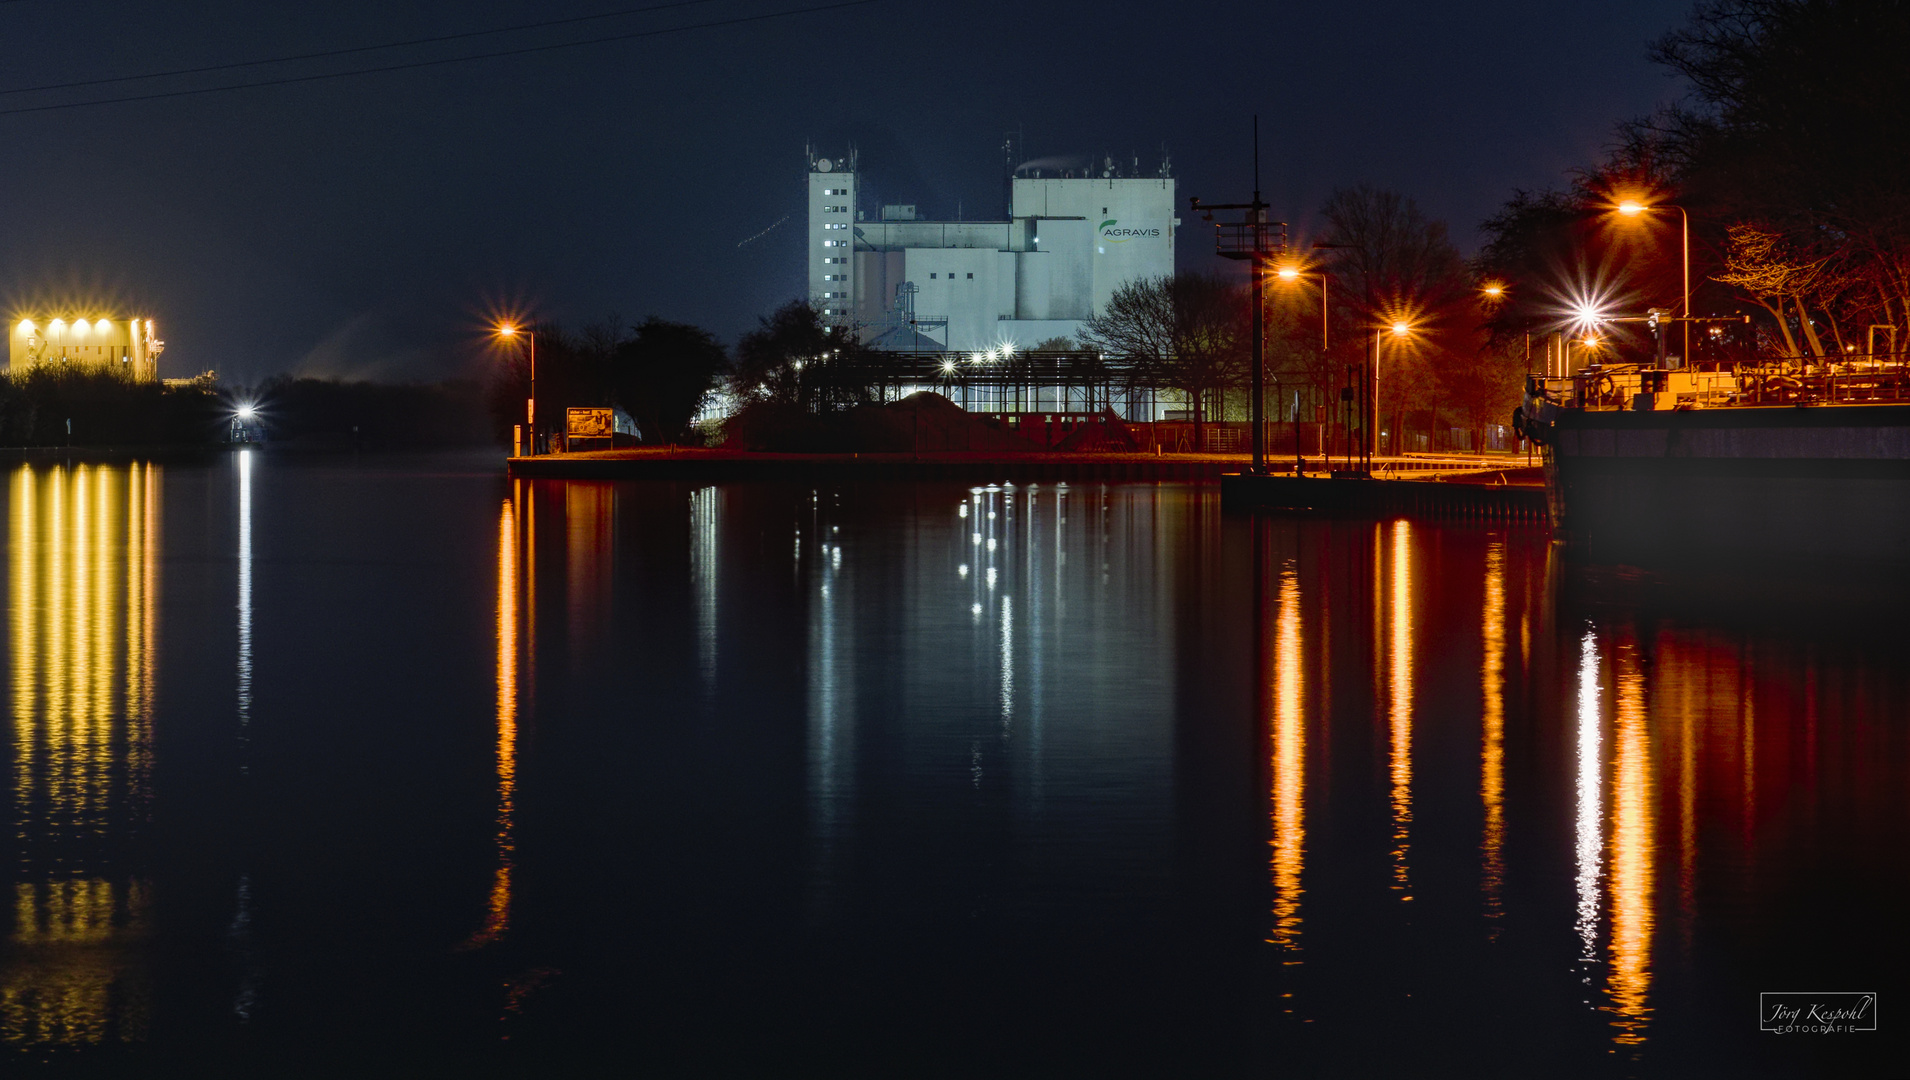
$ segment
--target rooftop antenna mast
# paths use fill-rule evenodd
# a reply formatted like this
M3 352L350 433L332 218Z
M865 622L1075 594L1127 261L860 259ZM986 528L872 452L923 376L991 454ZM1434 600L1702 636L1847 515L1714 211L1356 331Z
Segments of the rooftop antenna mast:
M1265 474L1266 427L1264 421L1264 298L1265 274L1275 259L1286 254L1286 223L1270 221L1269 206L1261 197L1258 144L1258 114L1253 119L1253 162L1254 188L1252 201L1245 204L1203 204L1198 197L1190 197L1191 210L1213 223L1213 210L1245 210L1242 221L1216 223L1216 253L1224 258L1250 262L1252 343L1250 406L1252 449L1251 475ZM1196 417L1200 405L1196 400Z

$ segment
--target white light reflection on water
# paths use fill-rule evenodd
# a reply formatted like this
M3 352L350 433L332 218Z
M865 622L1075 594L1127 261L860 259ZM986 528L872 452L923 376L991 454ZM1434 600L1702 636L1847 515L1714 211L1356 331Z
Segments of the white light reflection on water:
M1000 700L1002 733L1004 740L1010 735L1014 705L1014 656L1013 599L1012 595L1003 595L1001 602L1000 656Z
M236 715L241 753L239 768L241 775L249 775L250 720L253 697L253 547L252 543L253 521L252 476L256 454L248 448L234 455L238 478L236 619L237 627L237 688ZM227 932L227 942L237 969L237 984L230 1010L241 1023L250 1021L258 1006L262 977L254 940L254 897L249 874L241 873L234 898L234 915Z
M241 450L234 455L238 478L237 569L237 718L242 740L247 740L253 699L252 584L252 475L254 454L249 450ZM241 761L241 772L249 772L249 765Z
M853 619L853 575L842 572L841 545L823 545L827 557L813 562L810 571L816 598L809 608L807 632L808 736L808 798L818 866L811 900L818 910L831 903L838 856L852 844L850 833L855 795L856 673ZM836 526L824 531L819 510L812 510L811 529L821 536L837 534Z
M694 593L699 670L706 696L713 693L716 685L718 645L718 556L721 490L714 485L697 489L690 497L691 541L691 577ZM797 536L796 556L800 559L800 535Z
M1028 651L1029 691L1025 696L1025 746L1030 764L1025 791L1028 812L1039 812L1045 795L1044 701L1047 689L1045 675L1044 650L1034 647ZM1038 542L1037 519L1039 515L1039 484L1029 484L1023 493L1021 549L1026 552L1027 565L1024 577L1030 593L1026 624L1027 640L1034 642L1042 641L1043 584L1041 573L1041 546Z
M1601 785L1602 719L1600 705L1600 659L1595 631L1588 627L1581 640L1577 706L1576 859L1577 909L1575 927L1581 942L1580 961L1585 970L1583 980L1589 987L1592 977L1591 966L1598 962L1597 937L1600 906L1599 883L1601 871L1602 832Z

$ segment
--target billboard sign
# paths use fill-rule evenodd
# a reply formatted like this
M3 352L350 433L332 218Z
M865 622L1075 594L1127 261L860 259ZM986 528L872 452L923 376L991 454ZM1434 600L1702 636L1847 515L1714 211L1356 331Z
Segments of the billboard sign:
M566 434L570 437L600 437L608 439L614 436L613 409L606 407L594 407L578 408L567 408Z

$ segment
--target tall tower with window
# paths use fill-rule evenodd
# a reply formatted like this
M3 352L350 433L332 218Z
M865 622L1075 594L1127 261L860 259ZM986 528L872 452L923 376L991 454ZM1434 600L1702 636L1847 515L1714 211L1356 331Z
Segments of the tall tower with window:
M854 284L854 245L857 196L856 156L852 149L846 159L809 155L808 186L808 237L809 295L828 323L848 323L855 306Z

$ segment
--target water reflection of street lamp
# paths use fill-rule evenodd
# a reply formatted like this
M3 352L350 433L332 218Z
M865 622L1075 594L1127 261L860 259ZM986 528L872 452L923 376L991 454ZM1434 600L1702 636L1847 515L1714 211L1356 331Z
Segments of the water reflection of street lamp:
M1683 325L1683 348L1682 363L1688 368L1692 362L1689 337L1690 319L1689 303L1690 297L1689 222L1688 213L1683 207L1671 204L1647 205L1634 200L1625 200L1616 207L1617 212L1628 217L1636 217L1646 212L1661 209L1676 209L1681 215L1682 280L1683 291L1681 313Z
M513 339L521 333L528 343L530 383L529 394L527 401L527 428L529 435L531 455L536 453L535 368L535 340L534 331L507 322L499 325L496 329L496 333L500 338Z

